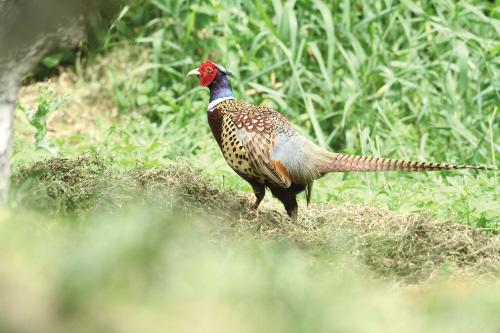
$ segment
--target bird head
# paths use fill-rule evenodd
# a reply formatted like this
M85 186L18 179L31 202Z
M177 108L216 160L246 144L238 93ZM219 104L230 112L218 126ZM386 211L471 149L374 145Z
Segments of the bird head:
M209 86L215 79L219 74L226 75L230 75L232 74L222 66L218 64L216 64L211 61L207 59L206 61L202 63L199 67L190 71L186 76L197 76L199 79L199 84L205 87Z

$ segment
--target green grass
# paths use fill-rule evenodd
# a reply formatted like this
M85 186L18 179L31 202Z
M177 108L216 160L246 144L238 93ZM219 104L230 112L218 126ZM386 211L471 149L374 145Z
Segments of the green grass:
M107 156L112 155L127 167L139 162L148 167L160 166L179 156L190 158L205 174L231 189L250 190L225 164L210 134L204 110L208 99L208 92L184 76L187 71L197 66L207 57L224 64L234 73L233 84L237 97L251 102L268 104L284 114L300 129L316 141L333 151L426 161L497 166L499 148L499 76L500 54L498 8L489 2L448 1L362 2L339 1L332 4L305 1L265 4L246 2L222 2L201 3L160 1L134 1L114 24L105 49L77 66L78 90L97 85L119 113L121 121L101 130L107 139L88 144L80 151L72 145L63 153L73 156L90 148ZM461 173L396 174L331 174L318 182L313 195L314 202L354 202L407 211L427 210L433 216L481 226L498 227L499 196L497 172ZM101 113L111 113L108 105ZM62 138L59 143L64 151L65 142ZM23 156L32 156L28 150Z
M17 116L12 190L9 209L0 213L0 332L42 331L53 332L204 331L365 332L496 332L500 330L499 248L500 196L497 171L472 172L357 174L330 174L315 184L311 209L301 200L298 226L289 223L280 204L268 194L259 213L250 210L251 190L225 163L205 121L208 92L184 75L208 57L232 70L236 97L255 103L270 105L288 117L301 131L332 151L429 161L499 166L500 25L498 5L487 1L294 1L285 2L136 0L123 10L102 44L49 81L22 88L19 101L32 110L64 99L58 109L48 108L37 137L60 152L55 160L47 149L35 149L35 131L20 111Z
M366 3L344 1L328 6L320 1L311 2L274 2L274 6L249 3L193 5L187 2L156 1L155 18L136 40L151 50L150 62L136 70L148 69L146 84L154 93L148 106L151 112L166 103L157 103L157 91L164 89L178 97L176 105L182 104L184 110L189 109L193 100L206 101L206 93L200 87L187 94L194 83L187 82L183 74L207 56L224 64L234 72L234 84L238 96L259 103L271 104L295 121L296 125L316 138L318 142L333 149L376 154L397 154L403 157L432 157L443 160L496 164L495 153L498 149L493 123L498 105L498 21L492 18L494 10L482 2L475 7L465 2L443 1L436 4L425 2L419 6L410 2L385 5L380 0ZM176 111L173 106L160 111L166 113ZM248 98L243 93L250 90L257 92Z

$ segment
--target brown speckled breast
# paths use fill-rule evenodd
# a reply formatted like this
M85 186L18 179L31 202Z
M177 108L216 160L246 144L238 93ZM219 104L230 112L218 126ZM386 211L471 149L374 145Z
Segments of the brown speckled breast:
M221 149L225 159L231 168L241 175L253 179L259 178L259 175L254 170L255 168L250 164L249 157L242 143L238 138L236 133L237 129L232 119L231 115L227 114L223 117L222 128L222 141Z
M255 147L257 151L262 152L265 156L253 153L267 160L272 144L273 133L287 131L290 126L285 117L269 108L264 106L257 106L234 100L226 100L216 105L212 110L208 111L208 119L213 134L219 145L225 159L231 168L237 172L240 176L255 180L261 183L266 183L266 177L258 172L259 168L255 166L256 161L251 158L245 148L245 146L238 137L238 132L244 131L255 138L259 138L254 142L263 144L267 147Z
M220 147L222 148L221 136L222 128L222 122L223 114L224 114L222 109L218 108L218 104L214 109L210 110L207 112L208 118L208 122L211 129L213 135L219 146Z
M237 139L236 134L236 127L232 119L232 115L237 113L237 104L232 101L224 101L215 106L213 109L208 111L208 120L213 134L221 150L226 161L232 169L242 176L250 178L256 178L257 176L253 171L253 169L249 163L247 154L243 146L242 142Z

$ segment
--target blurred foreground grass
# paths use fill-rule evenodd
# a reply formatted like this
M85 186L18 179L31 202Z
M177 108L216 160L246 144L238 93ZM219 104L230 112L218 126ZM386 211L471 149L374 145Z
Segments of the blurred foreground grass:
M335 331L358 332L497 332L500 328L500 287L498 283L500 262L500 238L484 230L470 228L454 223L438 223L424 216L395 214L384 210L354 205L313 207L302 215L299 226L291 224L286 217L266 204L258 215L250 209L251 196L222 191L208 183L183 161L158 170L136 169L125 172L108 160L88 156L73 160L53 159L18 170L14 178L13 210L0 216L0 332L163 332L167 331L184 332L328 332Z

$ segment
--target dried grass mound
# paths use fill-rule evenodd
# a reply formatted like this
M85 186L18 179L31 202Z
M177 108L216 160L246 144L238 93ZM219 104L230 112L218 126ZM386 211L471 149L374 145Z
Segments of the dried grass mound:
M434 220L423 214L399 214L383 209L358 205L314 205L309 209L303 209L298 224L292 224L277 201L267 200L258 212L251 209L253 195L221 190L202 177L186 163L181 161L161 169L144 169L118 170L113 168L113 163L95 156L83 156L76 159L65 159L57 158L39 162L16 171L13 182L16 188L14 201L19 205L60 214L72 214L83 216L91 212L112 212L131 204L157 208L189 218L194 216L216 221L221 233L249 236L255 238L292 240L315 255L346 255L355 258L376 275L412 282L440 276L447 272L456 272L500 276L500 237L491 230L469 227L456 221L443 222Z
M469 227L463 224L449 221L445 222L434 220L423 214L397 214L384 210L370 207L354 206L347 206L337 211L337 216L342 216L341 223L335 227L339 230L349 230L359 256L365 264L381 275L401 277L411 281L432 277L447 271L459 270L485 274L499 272L500 266L500 237L487 229Z

